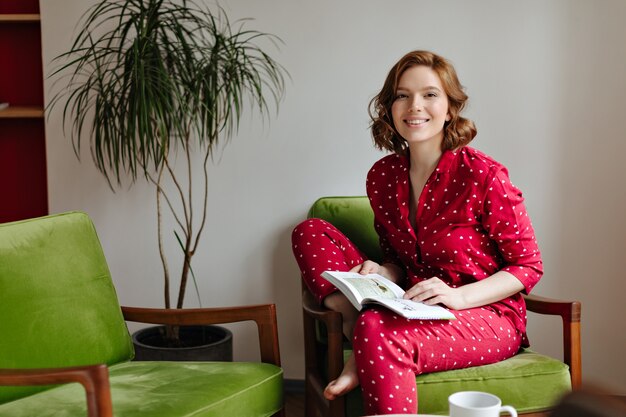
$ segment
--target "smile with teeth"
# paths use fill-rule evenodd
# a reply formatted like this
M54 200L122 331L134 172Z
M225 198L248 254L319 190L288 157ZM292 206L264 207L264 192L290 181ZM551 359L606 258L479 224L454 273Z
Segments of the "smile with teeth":
M420 125L424 123L429 121L429 119L416 119L414 120L405 120L406 123L411 126L415 126Z

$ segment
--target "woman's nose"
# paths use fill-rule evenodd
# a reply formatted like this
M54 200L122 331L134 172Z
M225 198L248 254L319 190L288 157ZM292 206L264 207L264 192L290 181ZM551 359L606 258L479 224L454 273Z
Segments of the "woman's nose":
M410 103L409 111L422 111L423 107L421 100L418 99L420 98L414 98Z

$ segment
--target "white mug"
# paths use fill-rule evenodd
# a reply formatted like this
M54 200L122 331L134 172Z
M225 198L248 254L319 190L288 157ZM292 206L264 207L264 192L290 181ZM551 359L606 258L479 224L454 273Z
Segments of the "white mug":
M462 391L450 395L448 399L449 403L449 407L450 417L499 417L501 412L507 412L513 417L517 417L517 411L512 407L507 405L501 406L501 400L496 396L485 392L469 391Z

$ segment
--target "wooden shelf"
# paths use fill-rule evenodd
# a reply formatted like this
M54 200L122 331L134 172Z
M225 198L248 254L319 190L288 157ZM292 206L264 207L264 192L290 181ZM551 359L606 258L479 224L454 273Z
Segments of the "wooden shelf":
M0 119L7 118L44 118L44 110L42 107L34 106L15 106L13 107L8 107L4 109L0 110Z
M8 102L9 106L0 110L0 202L0 223L42 216L48 214L48 204L46 158L45 118L43 92L43 72L41 44L41 16L39 12L39 0L0 0L0 103Z
M10 22L23 23L36 22L40 22L40 14L0 14L0 22Z

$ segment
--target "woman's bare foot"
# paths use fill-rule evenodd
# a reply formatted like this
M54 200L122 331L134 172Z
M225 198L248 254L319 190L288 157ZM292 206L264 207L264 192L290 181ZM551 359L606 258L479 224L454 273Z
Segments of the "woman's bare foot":
M335 398L346 394L358 386L359 384L358 376L354 356L352 354L347 361L339 377L328 384L324 391L325 398L329 400L334 400Z

